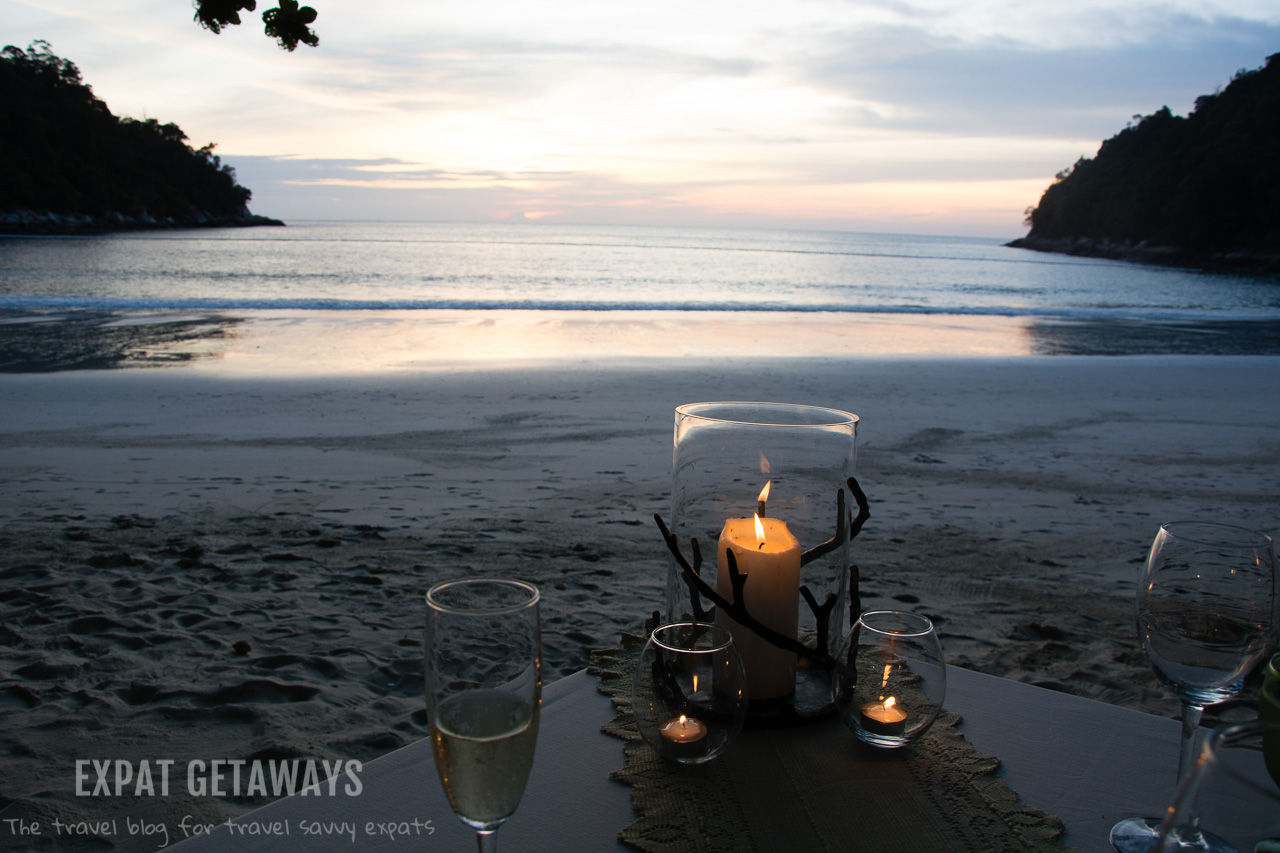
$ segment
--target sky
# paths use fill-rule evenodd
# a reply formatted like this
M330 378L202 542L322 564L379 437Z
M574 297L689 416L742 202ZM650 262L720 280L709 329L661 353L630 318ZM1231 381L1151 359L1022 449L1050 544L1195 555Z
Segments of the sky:
M315 0L320 47L285 52L263 34L260 13L276 0L261 0L242 25L215 35L195 24L189 0L0 0L3 42L24 48L39 38L79 67L84 79L115 114L178 123L196 147L209 143L253 193L252 212L284 219L505 221L810 228L1011 238L1025 234L1024 215L1057 174L1140 116L1165 107L1185 116L1198 96L1224 87L1238 70L1259 67L1280 48L1280 4L1272 0L771 0L541 0Z

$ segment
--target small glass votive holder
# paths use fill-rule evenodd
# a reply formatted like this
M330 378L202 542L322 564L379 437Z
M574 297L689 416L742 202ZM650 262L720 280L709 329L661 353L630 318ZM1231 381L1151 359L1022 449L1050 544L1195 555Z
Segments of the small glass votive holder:
M902 611L882 610L864 612L850 631L837 656L840 665L832 679L832 695L838 715L860 740L878 747L893 748L905 746L925 733L941 711L946 692L946 666L940 641L930 620L923 615Z
M747 710L746 680L739 654L728 631L711 623L683 622L659 626L652 633L640 657L633 682L632 709L641 736L662 758L685 764L705 763L720 754L741 729Z

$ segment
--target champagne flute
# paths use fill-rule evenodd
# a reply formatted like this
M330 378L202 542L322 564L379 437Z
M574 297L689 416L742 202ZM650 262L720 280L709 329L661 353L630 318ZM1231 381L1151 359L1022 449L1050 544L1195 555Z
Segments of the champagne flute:
M522 797L533 762L539 721L541 660L538 588L520 581L478 578L443 582L428 591L425 641L426 703L431 742L437 771L450 805L459 818L477 831L479 853L495 853L497 828L514 813Z
M1264 656L1271 641L1275 600L1275 559L1271 538L1255 531L1217 523L1189 521L1163 524L1154 541L1140 577L1136 607L1138 630L1145 651L1162 683L1182 700L1182 744L1178 777L1180 784L1193 763L1195 737L1204 707L1238 695L1246 675ZM1121 853L1151 850L1159 832L1160 818L1131 818L1116 824L1111 833L1112 847Z

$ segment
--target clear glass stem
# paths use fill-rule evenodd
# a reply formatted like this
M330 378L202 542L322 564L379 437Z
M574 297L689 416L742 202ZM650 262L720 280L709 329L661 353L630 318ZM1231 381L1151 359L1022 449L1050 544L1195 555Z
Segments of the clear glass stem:
M497 853L497 848L496 829L487 831L477 831L478 849L479 853Z
M1179 788L1190 771L1194 761L1196 738L1204 707L1183 702L1182 711L1182 739L1177 780Z

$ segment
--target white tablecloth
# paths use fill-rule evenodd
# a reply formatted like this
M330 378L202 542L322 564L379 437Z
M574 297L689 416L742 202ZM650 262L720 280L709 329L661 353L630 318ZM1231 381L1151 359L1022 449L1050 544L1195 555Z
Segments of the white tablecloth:
M1060 817L1068 828L1063 841L1080 853L1108 853L1108 829L1121 817L1161 814L1172 795L1178 755L1178 722L952 667L949 671L946 707L965 717L959 728L978 750L1001 758L1003 776L1024 802ZM474 834L451 813L436 776L429 747L425 739L366 765L360 775L364 791L357 797L289 797L243 816L233 823L179 845L182 853L209 851L371 851L474 850ZM546 688L537 755L527 791L516 815L499 831L502 850L518 853L623 850L616 840L617 831L633 820L627 786L608 780L608 774L623 765L622 743L599 730L614 714L609 700L596 690L597 679L581 671ZM308 827L333 834L304 834Z

